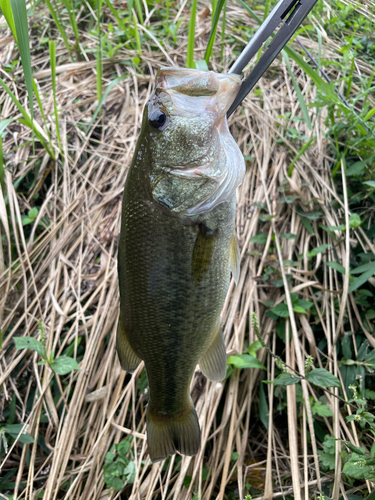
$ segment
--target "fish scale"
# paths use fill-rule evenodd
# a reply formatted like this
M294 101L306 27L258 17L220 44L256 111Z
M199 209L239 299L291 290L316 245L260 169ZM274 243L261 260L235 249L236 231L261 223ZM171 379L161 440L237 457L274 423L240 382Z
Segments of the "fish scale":
M244 165L242 156L227 127L223 102L215 106L216 95L223 92L228 108L239 86L239 78L227 77L210 72L210 80L215 87L215 92L207 92L207 73L194 70L173 69L173 85L183 87L183 96L168 87L169 68L159 78L164 90L153 95L145 109L141 132L125 185L118 259L120 292L120 319L117 337L117 347L122 367L131 372L144 359L148 380L150 397L147 412L147 435L149 452L153 461L160 460L177 451L189 455L197 454L200 443L200 433L198 419L189 394L191 380L198 363L205 374L214 381L223 379L226 372L226 356L220 321L220 315L228 290L231 270L238 266L238 248L233 234L235 222L236 202L235 197L236 179L242 180ZM200 136L194 151L187 149L184 154L187 160L181 165L181 152L194 138L189 124L202 135L205 130L208 138ZM200 168L207 181L192 191L192 185ZM202 109L200 119L206 123L196 128L197 115L191 107L196 102ZM162 98L166 95L169 104L166 127L163 117L158 112L167 113ZM202 74L205 78L203 92L205 96L199 96L199 79ZM241 169L234 177L221 169ZM209 200L210 208L200 211L205 199ZM193 80L192 96L188 96L190 76ZM198 213L193 215L184 214L196 206ZM201 157L202 167L190 164ZM154 182L158 176L164 176L165 182ZM148 116L159 117L150 124ZM227 182L228 186L219 186L218 182ZM161 126L162 130L154 130L154 125ZM181 109L186 98L186 109ZM177 139L180 146L174 147Z

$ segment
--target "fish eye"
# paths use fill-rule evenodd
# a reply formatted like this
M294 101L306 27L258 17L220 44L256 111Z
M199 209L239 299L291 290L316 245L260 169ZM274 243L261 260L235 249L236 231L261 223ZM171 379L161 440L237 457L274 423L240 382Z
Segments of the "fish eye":
M150 123L154 128L163 130L163 126L166 125L167 121L167 114L163 111L159 109L155 109L151 114L149 118Z

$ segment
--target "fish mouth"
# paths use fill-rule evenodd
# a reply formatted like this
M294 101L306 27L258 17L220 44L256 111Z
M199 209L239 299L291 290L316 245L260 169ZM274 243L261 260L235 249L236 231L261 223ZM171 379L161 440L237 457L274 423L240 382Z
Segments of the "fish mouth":
M212 71L204 71L186 68L162 67L157 74L157 88L165 91L171 96L172 100L178 101L179 107L186 107L186 111L192 110L189 97L201 100L202 109L213 112L221 118L225 115L237 94L241 85L241 79L239 75L231 74L219 74ZM181 105L186 102L185 106Z

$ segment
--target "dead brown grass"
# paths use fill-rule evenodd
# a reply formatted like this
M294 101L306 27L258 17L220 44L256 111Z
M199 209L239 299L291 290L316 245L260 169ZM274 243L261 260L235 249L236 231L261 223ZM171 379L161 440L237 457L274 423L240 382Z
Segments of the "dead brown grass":
M296 403L295 385L287 388L288 417L286 427L278 422L276 410L271 405L268 433L259 421L259 372L253 369L235 370L226 384L207 382L197 370L191 387L202 430L202 444L199 455L152 465L146 452L144 396L138 394L137 385L142 366L130 377L120 370L114 344L119 309L116 260L122 190L140 128L142 109L151 92L157 69L164 64L185 65L186 31L182 32L180 48L157 54L145 45L142 59L147 62L148 74L143 76L128 66L128 76L112 89L94 125L86 129L97 106L94 60L69 64L62 43L58 49L57 79L62 148L56 163L36 144L34 154L28 129L13 123L3 145L8 165L5 192L0 191L1 233L5 238L0 259L0 321L2 332L7 332L0 353L0 381L3 409L16 397L16 416L34 438L34 445L11 445L1 466L4 474L16 467L14 499L32 500L43 489L43 499L105 500L118 498L145 499L192 499L227 499L234 490L240 499L244 498L246 482L253 484L266 500L293 493L295 500L312 498L323 482L335 480L334 496L345 495L338 457L335 476L320 477L309 396L317 399L315 388L303 381L304 407ZM228 354L242 353L244 344L256 340L250 319L254 311L258 316L262 338L273 351L276 344L275 322L265 315L265 302L286 300L290 307L290 291L316 303L331 355L325 359L317 348L308 316L294 313L291 306L284 362L303 375L305 356L312 353L316 367L324 367L339 376L335 344L342 331L343 313L361 320L348 295L348 281L341 285L335 271L323 265L326 260L338 260L348 269L350 247L349 232L342 241L320 234L317 222L312 222L314 233L309 234L296 211L296 202L287 202L285 195L295 195L303 206L323 211L323 225L338 225L349 216L345 194L343 202L329 174L330 155L324 135L324 117L311 108L312 131L302 121L292 122L301 111L285 65L280 59L259 85L260 93L252 94L244 101L244 113L233 116L231 130L245 156L251 155L243 184L238 191L237 231L242 252L241 274L238 286L231 285L223 313ZM79 371L63 378L53 375L48 366L39 366L37 356L27 350L17 351L11 339L15 336L38 336L38 320L42 321L47 333L47 348L58 356L75 341L74 357L80 337L85 348ZM109 448L127 435L132 435L137 474L134 484L117 494L106 489L103 478L103 463ZM33 60L36 81L44 97L44 111L53 130L53 100L48 57L39 53ZM332 434L360 445L355 427L347 424L340 413L337 389L325 396L336 417L324 419ZM316 136L315 145L297 161L291 178L286 172L298 149L288 138L287 131L292 125L307 137ZM104 86L125 73L122 62L138 54L122 49L115 60L104 59ZM33 197L39 191L43 204L26 242L20 218L34 204ZM266 286L261 278L264 268L273 265L275 274L287 284L286 273L292 276L285 298L281 288ZM314 99L316 90L308 78L294 65L295 74L307 103ZM17 58L17 50L7 30L0 31L1 39L7 40L1 57L3 64ZM210 20L202 17L198 26L197 54L203 54ZM4 74L12 89L24 100L24 87L17 84L22 74L21 67L12 75ZM17 110L5 94L1 96L2 118L19 117ZM14 186L35 171L37 179L29 193L18 193ZM332 248L317 256L312 270L306 252L324 243L332 243ZM259 358L267 365L266 379L274 378L275 360L262 350ZM228 6L228 30L243 13L237 6ZM232 56L230 45L225 45L225 67L215 61L214 70L225 71ZM359 228L355 236L367 252L375 250ZM260 229L268 235L264 247L249 241ZM260 220L262 202L273 217L266 222ZM300 266L291 267L283 263L301 254ZM326 57L332 57L335 47L325 40ZM268 400L275 405L273 385L267 385ZM96 41L81 33L89 48L96 48ZM62 397L54 400L52 388L58 383ZM38 224L46 216L51 223L43 231ZM297 239L279 239L283 233L294 233ZM337 296L341 307L337 313L332 302ZM316 48L312 40L304 40L309 50ZM32 406L25 406L29 394L34 394ZM206 478L202 479L203 467L210 469ZM5 210L5 196L9 201L8 217ZM177 15L187 18L186 8ZM333 210L332 199L341 207ZM190 487L183 481L191 475ZM371 71L364 64L360 71ZM370 332L367 339L375 346ZM37 443L42 435L44 447Z

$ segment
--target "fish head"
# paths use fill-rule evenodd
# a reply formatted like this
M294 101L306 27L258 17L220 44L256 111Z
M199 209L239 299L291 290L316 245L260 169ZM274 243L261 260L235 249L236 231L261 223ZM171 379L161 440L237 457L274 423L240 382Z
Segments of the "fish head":
M170 68L162 68L158 73L155 89L145 109L143 126L148 142L151 191L154 199L177 214L196 215L214 207L225 200L223 196L217 195L219 190L223 188L223 180L233 177L226 171L234 166L226 160L226 155L233 153L233 145L228 137L235 143L229 132L226 120L226 113L238 92L241 82L239 75L213 73L192 69ZM242 156L236 145L240 158L240 168L243 178L244 168ZM227 193L226 199L233 193L233 186ZM234 181L236 189L240 182Z

